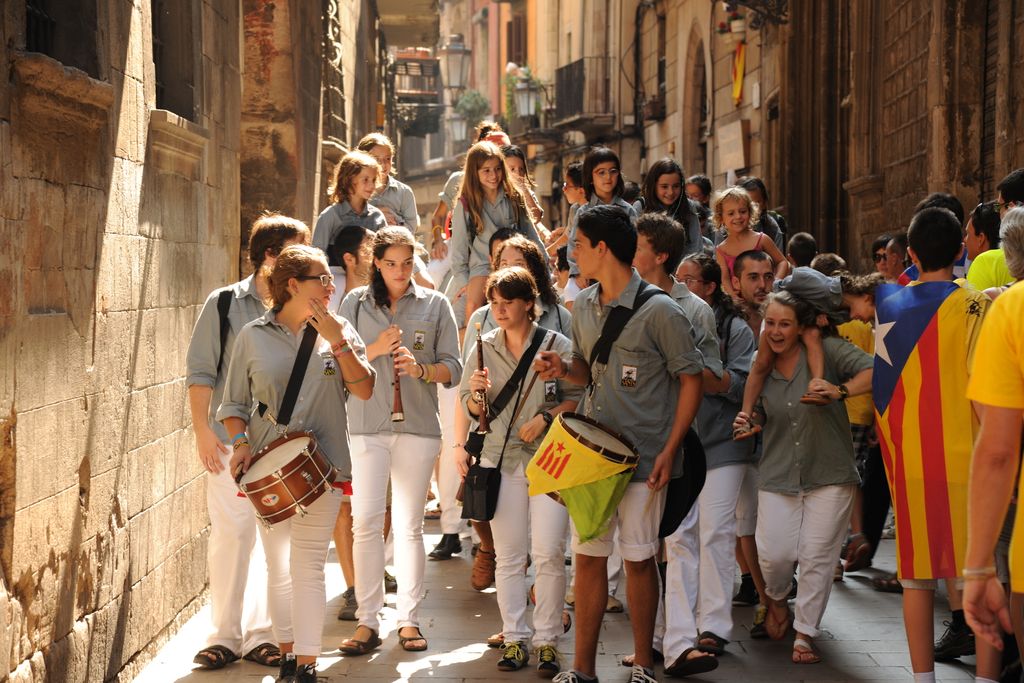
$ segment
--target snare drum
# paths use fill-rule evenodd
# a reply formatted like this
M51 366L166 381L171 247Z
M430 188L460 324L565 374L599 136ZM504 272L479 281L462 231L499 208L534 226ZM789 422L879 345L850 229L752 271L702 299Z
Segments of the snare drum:
M312 432L290 432L268 444L253 456L248 471L235 477L240 490L252 503L260 520L268 526L289 518L296 514L305 515L305 509L330 489L335 477L335 469L319 448Z

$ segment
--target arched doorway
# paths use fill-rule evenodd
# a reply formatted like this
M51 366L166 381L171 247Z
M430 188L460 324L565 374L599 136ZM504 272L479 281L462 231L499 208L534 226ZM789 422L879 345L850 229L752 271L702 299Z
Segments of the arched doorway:
M687 45L683 83L684 87L682 129L680 138L682 142L681 160L685 172L690 175L698 173L709 174L708 153L709 112L707 78L704 42L698 28L695 24L691 31Z

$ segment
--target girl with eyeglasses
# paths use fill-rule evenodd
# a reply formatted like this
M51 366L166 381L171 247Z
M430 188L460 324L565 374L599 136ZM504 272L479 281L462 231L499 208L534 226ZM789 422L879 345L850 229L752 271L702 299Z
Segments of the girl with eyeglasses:
M326 604L324 566L341 499L335 488L351 494L351 469L346 401L347 392L365 402L373 393L375 373L367 361L362 340L350 324L326 310L335 287L323 252L301 244L282 249L268 278L272 308L265 315L242 328L234 343L222 401L217 416L231 437L233 452L228 469L235 476L248 471L253 455L280 435L273 417L279 413L299 348L299 341L310 325L317 333L287 430L312 432L320 449L337 471L333 488L305 507L305 513L276 523L271 529L259 525L268 567L268 603L275 636L284 655L278 680L294 680L300 683L315 683L317 658L321 650L322 626ZM251 413L255 403L266 406L265 410Z

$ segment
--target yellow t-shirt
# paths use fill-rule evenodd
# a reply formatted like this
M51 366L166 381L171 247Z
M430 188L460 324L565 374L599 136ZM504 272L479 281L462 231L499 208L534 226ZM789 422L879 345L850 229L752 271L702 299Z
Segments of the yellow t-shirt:
M870 324L857 320L852 320L838 326L838 332L844 339L870 355L874 355L874 330ZM862 394L848 398L845 402L850 423L857 425L868 426L874 423L874 410L871 393Z
M992 305L984 321L974 354L973 369L967 391L968 398L979 403L1004 408L1024 409L1024 285L1016 284L999 296ZM1018 503L1010 552L1010 569L1013 592L1024 592L1024 505ZM1024 469L1022 467L1018 484L1018 496L1024 489Z
M998 287L1013 282L1014 278L1009 272L1006 264L1005 255L1002 249L991 249L982 253L972 261L967 274L967 281L976 289L980 291L993 287Z

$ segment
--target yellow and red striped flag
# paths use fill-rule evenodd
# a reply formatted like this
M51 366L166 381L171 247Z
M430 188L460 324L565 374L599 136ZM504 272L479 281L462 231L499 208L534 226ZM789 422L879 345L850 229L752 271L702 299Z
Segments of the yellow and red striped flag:
M984 295L951 282L919 282L907 287L881 285L876 292L876 327L873 390L877 428L891 494L896 523L898 575L903 579L939 579L959 576L966 548L967 489L971 454L978 423L966 394L971 354L989 300Z

